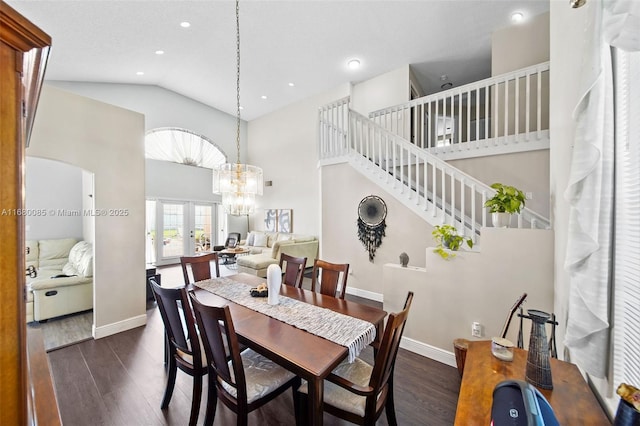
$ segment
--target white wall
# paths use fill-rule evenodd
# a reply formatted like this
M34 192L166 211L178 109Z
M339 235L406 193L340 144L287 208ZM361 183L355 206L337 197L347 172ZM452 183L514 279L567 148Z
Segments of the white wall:
M492 35L492 75L494 76L543 62L549 61L550 37L550 13L544 13L530 18L525 22L496 30Z
M232 161L236 161L236 117L228 114L176 93L157 86L122 84L47 81L48 85L58 87L70 92L144 114L146 130L164 127L177 127L187 129L210 139ZM247 161L247 122L241 121L241 161Z
M366 116L371 112L403 103L410 100L410 73L409 64L397 69L362 82L355 84L352 89L351 105L352 109Z
M399 255L405 251L410 258L409 265L421 267L425 266L424 248L434 243L431 235L432 227L422 219L405 207L392 196L345 163L322 167L322 236L320 240L320 256L324 259L333 262L350 264L350 275L348 280L347 291L351 293L355 288L359 290L356 294L380 300L383 292L382 268L385 263L399 263ZM369 262L367 250L357 237L357 211L360 200L371 194L380 196L387 205L386 229L381 246L377 249L373 264Z
M146 197L182 200L189 200L211 202L220 201L220 194L212 194L212 173L211 169L180 164L158 160L146 159L145 187Z
M273 181L273 186L264 188L264 195L257 198L257 211L251 218L251 229L264 230L264 209L293 209L293 232L320 236L320 185L318 168L317 135L318 107L349 95L349 85L344 85L335 89L299 102L251 121L248 126L249 144L249 157L256 160L254 164L263 167L265 181L269 180Z
M94 336L97 338L142 325L146 322L146 309L144 216L144 118L141 114L72 94L45 84L40 100L27 155L63 161L94 173L94 189L93 198L96 210L107 210L107 215L95 217L94 255ZM112 216L108 214L109 209L127 209L128 216Z
M532 199L526 201L526 207L546 217L550 217L550 185L549 181L550 171L549 149L533 151L467 159L449 161L449 163L479 180L489 185L495 182L499 182L514 186L525 192L532 192Z
M64 238L75 238L79 240L83 240L83 219L81 215L73 216L75 212L82 213L83 209L82 194L82 169L62 162L32 157L27 157L25 182L26 188L26 208L28 212L42 212L46 214L29 214L25 216L26 234L26 240L34 240Z
M483 228L483 248L478 252L458 251L456 257L450 260L444 260L430 247L426 249L426 268L403 268L396 265L384 265L384 309L388 312L396 312L402 309L408 291L414 291L414 299L404 335L404 347L454 366L453 340L457 338L477 339L471 337L471 324L479 321L483 326L484 334L481 339L485 340L495 336L499 336L508 313L513 304L520 295L526 292L528 296L524 309L536 309L548 312L553 312L553 232L542 230ZM517 340L518 318L514 317L507 336L514 344ZM525 347L528 347L528 339L531 322L526 320L523 325Z

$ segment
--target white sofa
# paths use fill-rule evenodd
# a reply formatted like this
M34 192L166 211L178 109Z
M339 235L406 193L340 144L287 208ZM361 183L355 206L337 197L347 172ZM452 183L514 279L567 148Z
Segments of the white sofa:
M26 312L27 322L36 321L42 321L59 316L92 309L93 305L93 248L91 243L70 238L64 239L37 240L25 241L29 251L26 256L26 267L33 266L37 273L36 277L27 276L27 293Z
M286 233L253 231L248 234L247 239L241 241L240 246L249 250L249 255L238 256L236 261L238 268L238 272L244 272L266 278L266 272L269 265L279 263L281 253L285 253L291 256L307 258L307 267L312 267L315 259L318 255L319 241L317 237L308 235Z

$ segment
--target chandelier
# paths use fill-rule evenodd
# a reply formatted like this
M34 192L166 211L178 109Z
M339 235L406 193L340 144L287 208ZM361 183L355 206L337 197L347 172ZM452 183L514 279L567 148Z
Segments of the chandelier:
M240 36L239 13L239 0L236 0L236 94L237 108L236 113L236 137L237 159L236 163L227 163L219 165L213 169L213 193L222 194L222 204L226 213L233 215L247 215L255 212L255 195L263 195L263 173L261 168L247 164L240 164L240 126L241 122L240 109Z

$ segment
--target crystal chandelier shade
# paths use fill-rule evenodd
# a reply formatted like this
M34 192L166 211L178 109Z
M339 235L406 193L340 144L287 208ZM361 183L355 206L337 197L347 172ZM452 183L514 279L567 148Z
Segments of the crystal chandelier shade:
M262 169L256 166L240 163L240 44L239 7L239 0L236 0L236 56L237 62L236 87L237 99L236 134L237 162L221 164L213 169L212 191L222 195L222 204L226 213L233 215L244 215L253 214L255 210L255 196L263 194L264 181Z
M213 192L222 194L222 203L227 214L236 215L245 215L254 213L255 209L255 195L263 195L263 173L261 168L252 165L236 163L235 164L227 163L218 166L213 172Z

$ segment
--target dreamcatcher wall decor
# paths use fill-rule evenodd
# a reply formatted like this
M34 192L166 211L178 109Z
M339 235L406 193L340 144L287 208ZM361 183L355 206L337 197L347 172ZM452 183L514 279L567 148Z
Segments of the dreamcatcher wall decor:
M382 239L385 235L385 231L386 225L385 220L387 213L386 203L379 197L374 195L370 195L362 199L358 207L358 237L369 253L369 261L373 262L376 249L382 244Z

